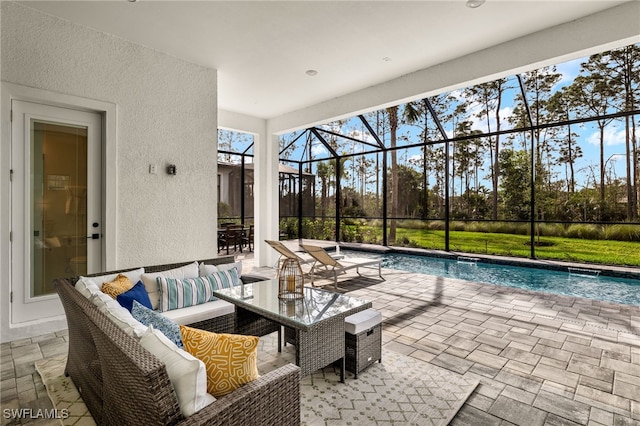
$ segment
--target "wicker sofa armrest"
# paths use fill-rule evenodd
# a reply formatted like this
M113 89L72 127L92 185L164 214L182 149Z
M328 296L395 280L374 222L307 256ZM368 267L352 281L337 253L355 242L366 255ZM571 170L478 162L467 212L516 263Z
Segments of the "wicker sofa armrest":
M295 426L300 424L300 368L293 364L287 364L262 376L217 400L213 403L178 424L183 425L242 425L257 426L270 425Z
M140 345L138 341L125 333L107 317L100 312L96 312L96 315L87 321L99 355L102 373L102 395L101 420L98 424L107 425L173 424L183 418L180 410L178 400L164 364Z
M267 280L271 279L270 278L257 275L243 275L239 278L241 278L242 283L246 284L263 281Z

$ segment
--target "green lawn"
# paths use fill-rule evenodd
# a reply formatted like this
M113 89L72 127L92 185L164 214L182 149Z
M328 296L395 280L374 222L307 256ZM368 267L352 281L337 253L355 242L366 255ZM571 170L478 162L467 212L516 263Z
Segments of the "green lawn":
M555 237L541 237L540 241L545 245L535 247L536 258L614 265L640 266L640 243L604 240L589 240L573 238ZM509 234L460 231L450 231L450 249L454 251L499 255L530 257L530 236ZM444 249L444 231L397 228L397 241L408 240L411 246L430 249Z

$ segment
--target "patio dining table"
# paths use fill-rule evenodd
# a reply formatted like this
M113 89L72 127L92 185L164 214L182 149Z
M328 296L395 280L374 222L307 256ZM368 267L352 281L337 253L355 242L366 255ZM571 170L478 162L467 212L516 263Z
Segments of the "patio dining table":
M372 307L372 302L342 294L311 287L304 287L304 297L294 300L283 300L278 297L278 279L273 279L240 285L235 287L215 290L214 295L235 305L237 317L255 314L284 326L286 334L293 336L290 342L296 346L296 363L301 369L301 375L305 376L337 361L341 361L340 372L340 381L344 383L345 369L345 317ZM280 351L280 340L278 344Z

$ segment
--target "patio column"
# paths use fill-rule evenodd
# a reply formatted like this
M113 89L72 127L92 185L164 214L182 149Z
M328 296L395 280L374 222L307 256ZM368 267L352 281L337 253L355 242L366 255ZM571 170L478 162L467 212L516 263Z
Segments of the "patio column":
M278 166L279 150L278 136L271 133L268 124L265 132L256 137L254 146L255 188L254 200L255 244L255 252L254 259L256 267L271 266L276 262L276 252L265 245L264 240L279 240L279 197L278 188L279 170Z

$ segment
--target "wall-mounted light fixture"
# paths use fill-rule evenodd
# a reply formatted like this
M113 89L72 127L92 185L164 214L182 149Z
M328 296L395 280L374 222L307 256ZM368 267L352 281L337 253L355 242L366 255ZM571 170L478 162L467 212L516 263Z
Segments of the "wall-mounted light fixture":
M177 174L176 165L172 164L169 164L167 167L166 172L167 170L167 174L171 175L175 175Z

